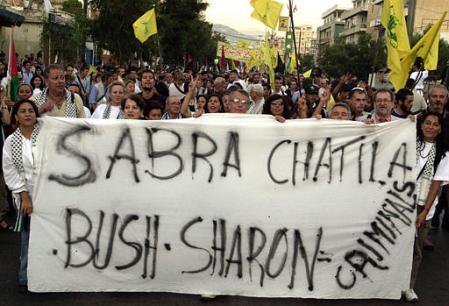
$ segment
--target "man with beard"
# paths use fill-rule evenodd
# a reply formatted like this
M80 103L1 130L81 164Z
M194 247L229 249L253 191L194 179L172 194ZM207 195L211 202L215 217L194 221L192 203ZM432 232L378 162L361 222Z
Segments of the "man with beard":
M405 119L410 115L412 114L411 111L414 99L414 95L412 91L406 88L404 88L399 90L396 94L396 101L395 106L391 113L394 118L399 119Z
M141 72L140 77L140 81L142 93L141 91L140 95L141 95L143 99L145 104L149 103L151 101L156 101L160 103L164 106L165 106L165 98L157 93L155 87L155 79L154 74L151 70L147 69L146 69Z
M428 107L430 111L439 113L444 115L445 107L448 101L448 89L443 85L438 84L432 87L429 92L429 107Z

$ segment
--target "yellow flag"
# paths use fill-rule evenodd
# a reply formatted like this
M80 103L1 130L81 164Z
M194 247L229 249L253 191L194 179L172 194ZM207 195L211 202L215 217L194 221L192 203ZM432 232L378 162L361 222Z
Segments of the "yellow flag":
M251 0L251 5L253 6L254 10L251 15L251 17L260 21L275 31L283 6L283 4L276 1L270 0Z
M254 67L257 67L258 65L257 54L255 50L252 50L250 55L250 59L247 64L247 67L250 69Z
M309 70L303 73L304 78L310 78L312 71L312 69Z
M133 27L135 36L141 43L143 43L150 37L158 32L157 30L156 17L155 9L153 8L147 12L139 18L133 23Z
M296 62L296 57L294 49L292 49L290 60L290 64L289 66L290 72L295 71L297 67ZM300 64L300 60L299 59L297 60L298 66Z
M396 90L398 90L404 87L409 76L410 71L417 58L420 57L424 60L425 69L429 70L433 70L437 69L438 59L438 48L440 33L440 29L446 15L446 11L441 18L431 27L412 49L410 53L406 57L401 60L401 74L392 73L389 78Z
M400 76L407 72L402 71L401 59L408 55L410 52L410 45L407 32L405 18L403 13L404 9L403 0L385 0L382 13L381 20L382 25L385 27L386 31L387 59L387 66L392 71L390 78L395 88L398 89L399 83L397 82L398 76Z
M264 64L268 66L269 73L270 79L270 84L274 89L274 78L275 76L274 67L272 55L272 51L269 44L268 40L266 40L263 46Z
M95 66L91 65L89 67L88 75L90 75L94 73L97 73L97 70Z
M238 40L237 47L244 49L247 49L249 46L249 41L245 40L240 40L239 42Z

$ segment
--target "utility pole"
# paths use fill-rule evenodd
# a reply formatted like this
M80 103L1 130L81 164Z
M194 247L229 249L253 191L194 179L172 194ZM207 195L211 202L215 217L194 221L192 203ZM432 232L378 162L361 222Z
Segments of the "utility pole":
M409 0L408 3L408 7L407 26L407 30L409 38L411 38L413 34L414 30L415 17L416 7L416 0Z
M295 30L295 28L293 16L293 0L289 0L289 13L291 21L292 30L294 49L296 63L295 64L297 72L297 79L299 82L300 76L300 74L298 64L299 56L297 48Z

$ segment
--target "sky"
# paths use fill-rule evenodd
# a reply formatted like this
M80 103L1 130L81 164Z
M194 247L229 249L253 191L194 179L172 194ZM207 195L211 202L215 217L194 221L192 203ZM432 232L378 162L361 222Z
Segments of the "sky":
M244 34L255 35L262 35L265 31L265 26L260 22L250 17L253 8L250 4L250 0L207 0L209 6L206 12L206 19L208 22L227 25ZM294 6L296 5L297 11L294 15L295 25L311 24L315 28L322 24L321 15L322 13L336 4L338 4L348 8L352 7L352 0L293 0ZM286 7L288 0L276 0L284 4L282 16L288 16L288 11Z

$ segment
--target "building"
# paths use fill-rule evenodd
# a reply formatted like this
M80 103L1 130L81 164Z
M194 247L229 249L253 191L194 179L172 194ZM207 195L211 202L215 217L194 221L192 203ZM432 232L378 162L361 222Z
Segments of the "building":
M344 12L341 17L345 23L344 30L340 33L340 37L342 37L346 43L356 43L358 40L361 34L367 32L368 10L369 4L370 6L373 0L352 0L353 8Z
M312 42L315 38L315 31L314 31L312 26L310 25L301 25L295 27L295 31L296 41L298 48L298 52L302 55L307 54L311 54L312 52Z
M315 51L316 58L318 58L321 50L322 50L327 46L333 45L339 37L340 33L344 30L344 22L341 18L342 15L347 9L337 5L336 5L325 11L322 15L323 25L319 26L317 29L316 46Z
M44 15L43 6L43 0L4 0L2 2L2 6L15 12L25 17L25 21L21 26L14 29L14 38L16 51L19 55L19 59L26 55L34 54L35 55L41 51L42 51L41 42L41 36L43 25L43 19ZM2 42L0 49L8 55L11 28L2 28L0 32L0 38ZM53 0L52 2L53 9L58 10L62 8L63 0Z
M440 19L444 11L449 11L449 1L445 0L404 0L404 15L408 24L409 32L410 32L412 28L413 33L422 33L429 25L433 24ZM375 0L370 4L368 11L368 27L367 31L375 40L383 36L383 28L381 25L381 17L384 0ZM449 41L449 21L447 20L442 24L441 33L441 37L447 41Z

